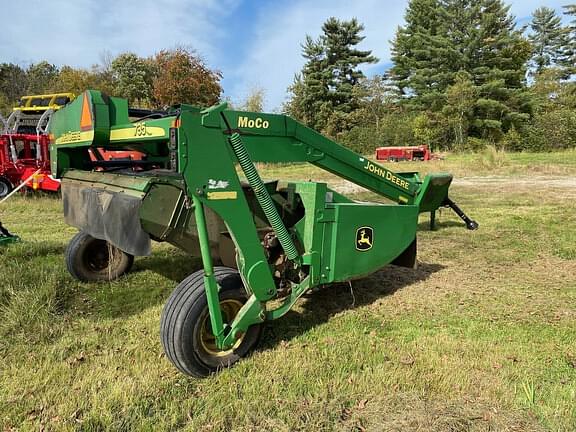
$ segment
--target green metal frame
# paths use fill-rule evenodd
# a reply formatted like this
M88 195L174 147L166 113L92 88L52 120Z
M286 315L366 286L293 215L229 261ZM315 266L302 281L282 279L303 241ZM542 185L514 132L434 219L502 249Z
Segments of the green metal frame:
M304 292L315 286L366 275L393 261L415 242L419 212L434 212L446 199L452 178L451 174L432 174L421 180L417 173L395 173L357 154L284 115L231 111L224 103L204 110L184 105L173 109L168 117L129 123L126 100L102 97L99 91L88 91L53 116L51 130L52 172L66 181L85 182L87 187L102 187L115 192L144 197L151 192L152 185L165 182L182 191L186 199L174 199L173 215L185 215L187 206L192 205L204 269L206 293L212 328L219 348L228 349L251 325L283 316ZM329 189L325 183L295 182L288 185L289 196L301 199L305 216L292 226L287 226L280 214L278 200L262 181L255 167L254 162L308 162L391 200L391 204L357 203ZM218 302L218 287L214 274L209 237L205 213L208 208L222 219L236 246L237 266L250 297L231 324L225 328ZM157 163L179 175L177 181L169 176L132 177L120 174L116 179L107 173L83 172L89 164L85 151L88 146L111 148L137 148L148 152ZM294 283L290 293L276 309L268 310L268 303L277 293L272 271L259 238L256 216L265 219L275 232L290 262L305 275L299 283ZM141 211L142 227L150 226L146 222L154 212L166 212L164 206L145 205ZM248 198L236 168L239 164L258 202ZM92 125L82 130L79 126L89 115Z

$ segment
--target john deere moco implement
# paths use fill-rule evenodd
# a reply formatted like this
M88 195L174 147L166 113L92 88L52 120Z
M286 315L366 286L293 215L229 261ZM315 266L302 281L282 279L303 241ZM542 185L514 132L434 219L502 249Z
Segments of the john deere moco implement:
M183 104L161 113L129 110L126 100L106 96L97 91L88 91L53 116L51 127L52 174L62 179L65 221L81 230L67 248L66 261L72 275L83 281L112 279L129 270L134 256L150 254L150 240L166 241L202 259L204 269L191 274L179 284L166 303L161 318L161 338L167 357L185 374L203 376L234 363L256 346L263 323L282 317L305 291L316 286L349 280L370 274L390 263L412 267L416 264L416 235L419 213L436 211L440 206L453 206L471 230L478 226L448 199L451 174L434 174L421 178L415 173L395 173L333 142L287 116L227 110L226 103L203 110ZM391 200L389 204L356 202L329 188L324 182L263 182L253 162L308 162ZM147 155L141 160L94 160L88 154L112 149L139 150Z

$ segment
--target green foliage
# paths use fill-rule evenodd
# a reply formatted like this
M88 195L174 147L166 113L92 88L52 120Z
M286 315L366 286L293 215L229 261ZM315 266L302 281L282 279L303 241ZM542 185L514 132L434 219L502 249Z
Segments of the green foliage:
M524 149L524 141L522 136L515 127L511 127L503 137L501 143L504 150L511 151L520 151Z
M241 108L242 110L256 112L263 112L264 99L265 95L264 89L260 87L255 87L250 90L248 95Z
M162 50L151 60L155 72L153 82L153 95L155 104L159 106L167 106L182 103L192 104L202 106L209 106L219 101L222 90L220 82L222 76L219 71L212 70L206 66L202 59L191 50L181 47L170 50Z
M446 89L446 105L442 108L442 113L445 117L448 128L452 131L454 146L457 149L462 149L465 144L469 131L470 124L473 119L474 108L477 101L478 91L471 79L471 75L464 71L460 71L456 74L454 83Z
M464 150L469 152L476 153L480 153L485 150L486 147L491 144L487 141L483 139L474 137L469 137L466 141L464 148Z
M504 0L410 0L406 9L405 24L397 29L391 48L393 67L383 74L366 78L360 69L361 65L378 61L369 51L358 49L364 27L355 18L345 22L331 17L323 24L321 35L316 39L306 36L302 45L302 54L307 62L288 89L290 97L282 109L296 119L362 153L372 154L377 146L429 144L433 150L481 151L490 143L511 151L543 151L575 147L574 117L576 99L576 4L565 5L562 12L568 17L564 26L554 10L544 6L535 10L530 24L519 30ZM43 60L26 67L8 63L0 63L0 112L6 114L22 94L72 91L78 94L89 88L99 89L112 96L121 96L140 106L159 107L185 102L205 106L218 102L222 92L220 72L210 69L191 49L179 48L161 51L153 57L143 58L131 53L124 53L114 58L107 53L91 68L58 67ZM255 87L239 107L251 111L263 111L264 90Z
M369 123L359 124L355 126L349 131L342 134L339 139L340 142L353 150L363 154L373 154L376 147L385 146L394 146L417 145L423 143L416 138L414 124L416 117L416 113L398 111L387 113L381 116L378 121L379 127L375 128L373 124Z
M56 66L45 61L38 62L40 63L30 65L26 72L27 94L40 94L44 93L46 89L53 85L54 82L58 75L59 71Z
M431 112L423 112L415 117L413 123L414 136L417 144L428 144L432 151L444 150L447 149L447 143L451 141L450 136L450 130L448 120L442 114Z
M534 151L551 150L575 148L576 138L576 110L567 108L560 108L555 110L547 112L543 112L536 115L531 125L526 128L526 141L523 149Z
M535 69L536 74L542 73L547 68L551 66L563 64L565 61L566 51L566 47L568 43L568 29L561 26L561 19L552 8L544 7L540 7L534 11L530 27L532 31L529 37L533 50L533 56L531 61Z
M514 19L509 13L509 8L499 0L411 0L406 13L406 25L398 29L392 48L394 65L391 71L392 78L402 93L407 96L406 103L416 108L443 114L451 128L456 147L462 147L469 133L475 136L496 140L513 125L518 127L529 118L531 110L530 102L524 95L524 85L525 64L530 54L530 45L515 28Z
M289 88L291 98L284 108L287 113L315 129L326 133L331 136L336 136L351 129L354 124L353 114L360 106L358 95L354 90L364 76L358 67L366 63L374 63L378 60L368 51L357 50L356 46L365 38L359 34L365 29L356 19L341 21L332 17L327 20L322 27L322 35L316 40L307 35L302 48L303 56L307 61L301 73L295 77L294 83Z
M0 114L6 113L10 111L12 104L8 99L3 93L0 93ZM3 126L0 122L0 127L4 127Z
M18 98L26 93L27 82L25 70L18 65L9 63L2 63L0 66L0 93L2 93L11 105L12 104L19 99Z
M567 33L567 43L564 50L563 65L566 69L568 75L576 74L576 3L563 5L565 15L572 19L566 29Z
M87 89L98 89L111 96L125 97L133 104L150 107L184 103L189 103L208 106L218 101L222 90L220 84L221 74L208 68L199 57L191 51L184 48L178 48L171 50L163 50L154 57L143 58L133 53L122 53L114 58L108 52L101 57L101 64L94 65L90 68L76 68L65 65L60 68L44 60L31 65L25 69L18 65L9 63L0 63L0 112L5 114L9 112L20 96L27 94L39 94L57 92L69 92L80 94Z
M114 91L115 95L128 99L129 103L137 102L141 103L150 100L152 89L152 69L150 63L133 53L124 53L115 58L112 63L111 67L114 79Z
M76 94L80 94L87 89L91 88L95 88L94 76L88 71L84 69L76 69L69 66L63 66L60 71L52 86L52 89L57 92L72 92Z

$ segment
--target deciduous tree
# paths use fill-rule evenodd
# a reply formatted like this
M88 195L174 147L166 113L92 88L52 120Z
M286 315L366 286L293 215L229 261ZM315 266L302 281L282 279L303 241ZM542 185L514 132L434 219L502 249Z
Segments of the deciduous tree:
M212 70L192 51L180 47L175 49L161 51L154 57L155 73L153 84L153 94L155 102L160 106L187 103L202 106L211 106L220 100L222 89L220 82L222 75L219 71Z
M0 90L5 96L9 104L13 104L18 98L26 93L27 83L26 71L18 65L10 63L2 63L0 66Z
M123 53L116 57L112 62L111 66L114 82L114 92L116 96L124 97L131 103L146 104L150 101L152 94L152 70L149 62L133 53Z
M26 71L27 91L28 94L40 94L45 93L50 90L57 76L59 71L56 66L45 61L42 61L38 63L30 65Z
M246 111L258 112L262 112L264 108L264 98L265 94L264 90L260 87L253 87L249 92L249 93L241 108Z

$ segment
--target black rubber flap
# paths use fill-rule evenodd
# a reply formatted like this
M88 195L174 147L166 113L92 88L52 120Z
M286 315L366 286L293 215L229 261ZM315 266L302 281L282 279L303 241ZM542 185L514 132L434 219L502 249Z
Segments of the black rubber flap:
M125 194L107 191L102 189L87 187L80 184L69 183L64 180L62 184L62 193L64 209L64 215L66 223L79 229L98 239L105 240L127 253L137 256L145 256L151 254L151 243L149 235L142 228L140 222L139 211L142 199Z

